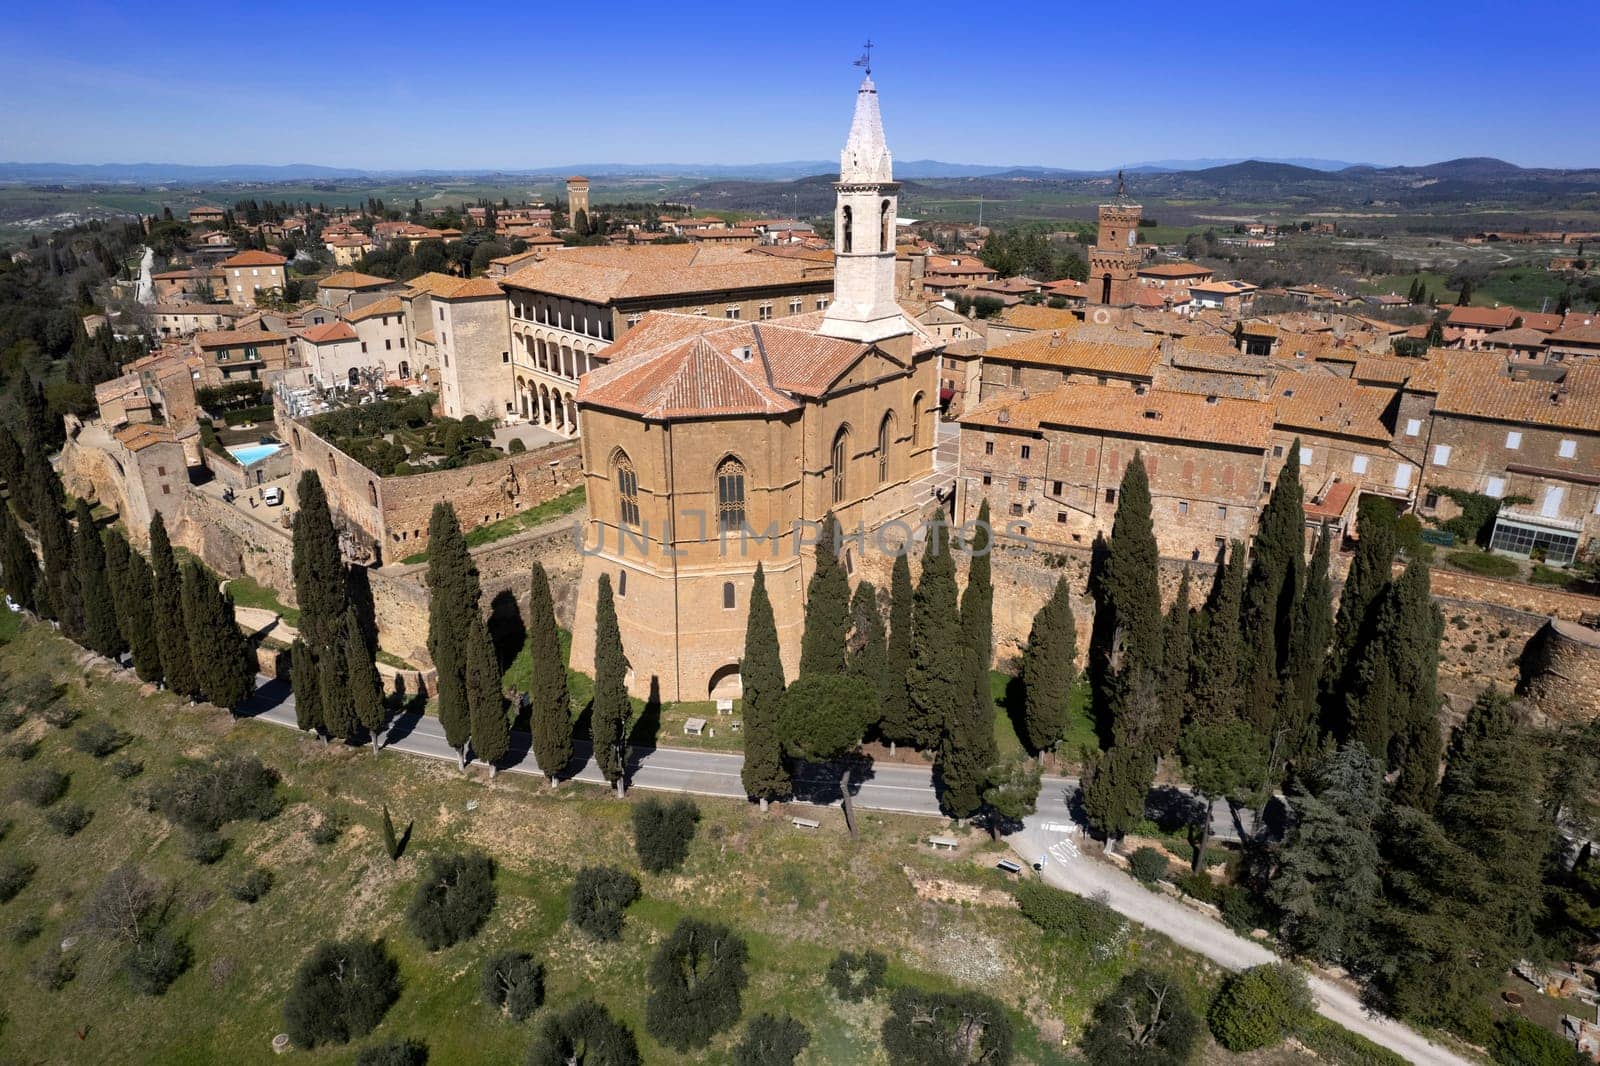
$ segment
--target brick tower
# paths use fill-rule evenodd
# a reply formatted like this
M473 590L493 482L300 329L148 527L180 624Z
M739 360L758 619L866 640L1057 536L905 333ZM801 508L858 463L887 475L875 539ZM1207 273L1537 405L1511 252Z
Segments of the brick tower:
M579 176L573 176L566 179L566 190L568 202L568 224L576 227L576 221L579 211L583 212L586 218L590 215L589 182L587 178Z
M1099 230L1096 245L1089 252L1088 274L1089 304L1125 308L1133 303L1137 269L1141 260L1138 248L1138 227L1142 214L1142 206L1128 200L1122 176L1119 171L1116 202L1100 205L1098 209Z

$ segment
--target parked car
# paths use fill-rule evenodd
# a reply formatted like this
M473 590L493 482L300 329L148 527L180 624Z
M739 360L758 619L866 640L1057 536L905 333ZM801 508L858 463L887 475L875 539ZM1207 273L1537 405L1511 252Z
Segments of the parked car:
M284 494L282 488L274 486L265 488L262 493L262 497L267 506L279 506L283 504L284 500Z

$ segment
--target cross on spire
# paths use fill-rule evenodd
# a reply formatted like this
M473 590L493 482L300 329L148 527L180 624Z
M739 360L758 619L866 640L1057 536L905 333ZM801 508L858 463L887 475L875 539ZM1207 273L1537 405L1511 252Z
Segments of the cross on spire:
M864 68L866 75L870 78L871 70L871 52L874 46L869 38L863 46L864 50L862 55L855 61L853 65Z
M1123 171L1119 169L1117 177L1117 186L1116 195L1120 198L1126 198L1127 194L1125 181Z

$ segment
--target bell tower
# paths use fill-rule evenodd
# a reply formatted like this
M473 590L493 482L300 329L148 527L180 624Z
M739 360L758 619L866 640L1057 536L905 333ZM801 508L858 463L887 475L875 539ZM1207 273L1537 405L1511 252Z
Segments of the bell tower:
M910 332L895 298L895 231L898 185L892 178L892 159L884 137L877 92L868 70L859 87L852 124L841 157L840 177L836 187L834 293L819 330L823 335L869 343Z
M1138 228L1142 215L1142 207L1128 198L1123 177L1119 171L1116 202L1099 205L1097 244L1089 251L1088 280L1088 304L1118 307L1132 305L1134 298L1133 288L1141 257L1138 248Z

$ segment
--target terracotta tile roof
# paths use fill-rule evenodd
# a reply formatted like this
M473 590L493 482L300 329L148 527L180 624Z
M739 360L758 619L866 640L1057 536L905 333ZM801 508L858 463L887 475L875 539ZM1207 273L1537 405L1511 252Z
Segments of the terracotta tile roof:
M1214 273L1211 269L1192 263L1164 263L1139 267L1137 273L1141 276L1164 278L1184 278L1205 276Z
M800 260L702 244L566 249L555 251L502 280L505 285L603 305L626 299L679 294L710 293L792 284L827 277Z
M1430 348L1424 359L1424 365L1413 373L1404 385L1407 392L1437 394L1448 379L1461 374L1499 374L1503 366L1503 357L1490 352L1472 351L1454 349Z
M239 344L284 342L288 340L288 334L262 331L225 330L227 331L199 332L193 338L195 346L202 348L225 347Z
M433 346L437 346L437 339L436 332L432 329L417 333L415 339L418 343Z
M394 280L361 273L354 271L339 271L318 282L318 289L340 289L355 290L377 288L400 284Z
M1070 279L1063 279L1058 281L1048 282L1043 287L1045 292L1052 295L1059 295L1071 298L1087 298L1088 290L1086 283Z
M1383 416L1397 394L1394 389L1362 385L1350 379L1334 376L1283 374L1275 381L1272 398L1275 408L1275 424L1280 428L1388 442L1393 436L1383 421Z
M1549 339L1552 343L1563 344L1600 345L1600 325L1595 326L1573 326L1551 335Z
M504 295L504 290L495 281L487 278L465 279L431 271L411 280L411 295L426 293L436 298L445 300L497 296Z
M1515 318L1520 317L1520 312L1510 307L1486 307L1456 306L1451 309L1445 323L1456 327L1500 330L1510 328Z
M1356 360L1352 378L1361 383L1393 386L1402 385L1426 365L1424 361L1413 358L1369 356Z
M146 423L124 426L112 434L128 451L137 452L158 443L173 443L177 438L168 426Z
M261 266L281 266L287 262L285 258L274 253L252 250L247 250L222 261L221 266L225 268L236 267Z
M1308 498L1303 504L1303 510L1308 519L1321 521L1333 521L1343 517L1357 486L1355 481L1336 481L1321 494L1320 501Z
M1499 374L1480 371L1451 374L1440 388L1434 409L1436 413L1455 414L1504 422L1542 425L1600 433L1600 366L1576 366L1569 370L1561 384L1535 380L1514 380Z
M1538 330L1544 332L1553 332L1562 328L1563 322L1563 316L1559 314L1538 312L1518 312L1523 321L1523 327Z
M152 280L189 280L207 277L208 271L196 269L176 269L152 274Z
M1028 330L1045 330L1056 329L1064 331L1074 330L1082 325L1081 319L1070 310L1053 308L1043 305L1020 304L1003 310L999 320L1005 325Z
M385 315L398 315L404 313L404 305L399 296L395 295L381 298L345 314L345 320L349 322L363 321L369 318Z
M1257 287L1249 283L1237 281L1224 281L1214 280L1207 282L1196 282L1189 286L1191 293L1228 296L1249 294L1255 291Z
M300 336L313 344L319 344L357 339L357 335L349 324L341 320L337 320L323 324L307 328L301 331Z
M1550 338L1550 334L1528 327L1522 327L1504 330L1490 334L1483 339L1484 344L1491 347L1543 347Z
M1191 299L1187 288L1167 288L1163 289L1140 285L1134 288L1133 302L1136 307L1155 309L1186 305Z
M1241 322L1238 327L1241 333L1251 336L1266 337L1277 337L1280 333L1278 326L1273 323L1259 320L1250 320L1252 321Z
M973 408L959 418L962 426L1033 430L1055 428L1104 433L1108 435L1193 442L1264 451L1269 442L1272 426L1272 406L1264 401L1217 397L1151 388L1142 395L1126 387L1070 384L1031 397L993 400Z
M1093 374L1105 374L1148 379L1160 354L1153 338L1139 335L1143 345L1082 340L1072 333L1059 336L1040 331L1003 346L989 349L986 360L998 363L1019 363Z

